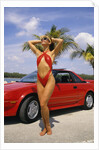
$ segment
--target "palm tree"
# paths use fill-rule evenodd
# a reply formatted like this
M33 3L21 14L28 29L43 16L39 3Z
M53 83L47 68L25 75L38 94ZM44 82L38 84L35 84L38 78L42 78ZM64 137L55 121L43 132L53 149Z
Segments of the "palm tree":
M51 37L52 39L52 37L55 38L59 38L63 39L63 44L61 49L57 56L58 57L63 53L61 52L65 52L63 51L70 49L68 48L72 48L75 49L73 48L77 49L78 47L77 43L75 42L72 36L65 34L70 31L66 28L62 28L57 30L57 27L54 25L53 25L50 30L50 31L45 33L45 35L47 35ZM27 42L26 41L23 45L23 47L22 51L29 50L30 50L29 46ZM43 49L44 48L40 45L42 44L37 44L36 47L40 50L42 51ZM35 39L40 39L40 36L33 34L33 37L37 38Z
M82 55L84 59L89 62L93 69L94 71L94 48L93 44L92 46L88 44L87 43L87 47L86 50L81 50L83 49L77 50L76 50L73 52L72 53L70 57L73 59L77 57L79 57L79 59Z

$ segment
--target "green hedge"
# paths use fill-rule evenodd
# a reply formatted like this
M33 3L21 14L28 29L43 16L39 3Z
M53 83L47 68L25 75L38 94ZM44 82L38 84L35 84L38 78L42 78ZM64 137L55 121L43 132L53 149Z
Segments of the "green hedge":
M90 75L82 74L78 74L80 77L86 80L88 79L89 80L94 80L94 75Z
M21 78L27 75L28 74L23 74L16 72L11 73L5 72L4 73L4 77L7 78Z

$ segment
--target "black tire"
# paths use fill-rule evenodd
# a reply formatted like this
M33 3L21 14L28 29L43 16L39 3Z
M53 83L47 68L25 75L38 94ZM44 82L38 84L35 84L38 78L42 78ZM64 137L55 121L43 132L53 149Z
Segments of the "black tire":
M19 114L20 120L24 123L31 123L37 120L39 116L40 112L40 106L38 101L36 97L32 96L31 96L26 99L25 100L22 104L20 110L19 109Z
M94 105L94 96L92 92L88 92L85 97L85 100L83 108L87 110L92 109Z

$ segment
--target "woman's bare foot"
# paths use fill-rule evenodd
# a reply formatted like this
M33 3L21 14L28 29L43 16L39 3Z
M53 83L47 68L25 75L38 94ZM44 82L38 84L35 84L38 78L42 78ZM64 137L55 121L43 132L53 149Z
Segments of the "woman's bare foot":
M47 130L45 127L41 133L40 131L40 136L44 136L46 134Z
M52 131L50 125L48 125L47 128L47 135L51 135L52 133Z
M51 129L50 131L47 131L47 135L51 135L52 133Z

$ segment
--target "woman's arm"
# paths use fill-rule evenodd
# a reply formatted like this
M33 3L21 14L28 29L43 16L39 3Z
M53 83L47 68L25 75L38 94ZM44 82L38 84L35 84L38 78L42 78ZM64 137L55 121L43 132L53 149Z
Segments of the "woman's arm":
M57 55L58 53L59 52L61 47L63 43L63 39L53 38L52 37L52 41L53 43L57 43L57 44L52 52L53 56L54 54L56 58Z
M36 55L40 54L40 50L36 48L35 44L41 43L41 40L31 40L33 41L28 41L29 46L30 48Z

